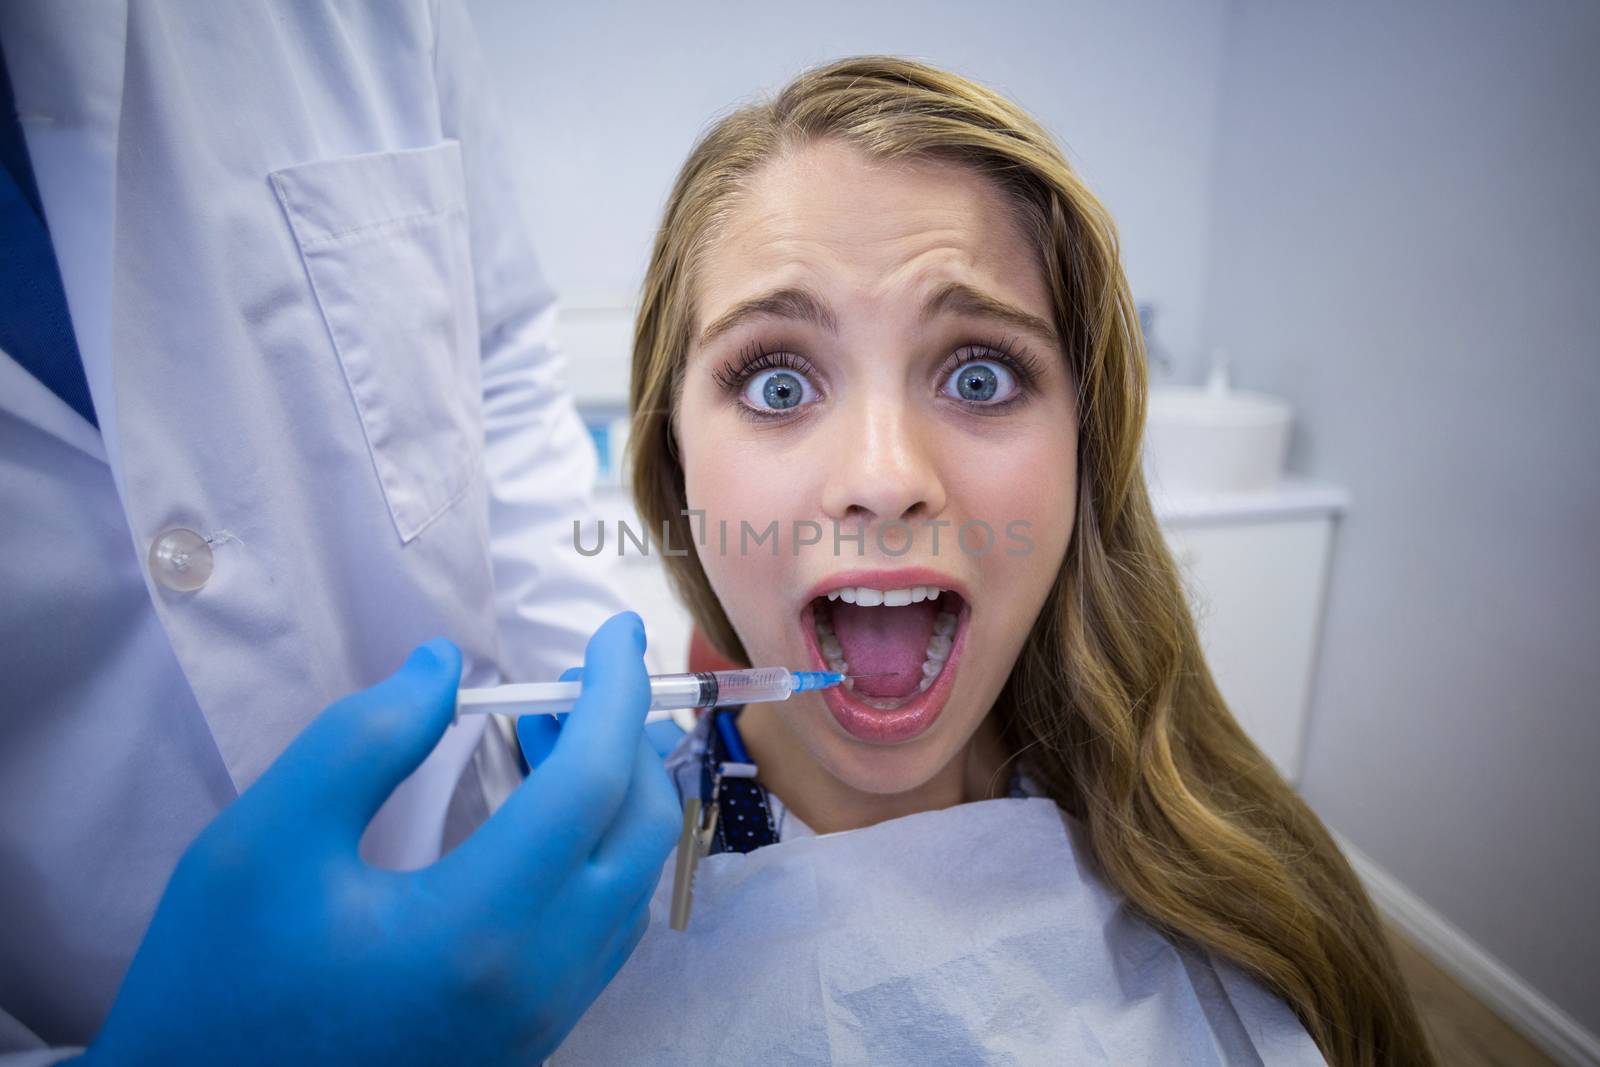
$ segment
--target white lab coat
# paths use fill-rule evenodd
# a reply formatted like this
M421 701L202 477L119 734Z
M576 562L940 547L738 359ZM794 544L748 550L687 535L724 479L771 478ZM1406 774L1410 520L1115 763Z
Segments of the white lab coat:
M176 859L196 833L263 770L326 703L390 673L417 642L445 634L466 651L469 684L548 677L580 661L587 634L618 607L602 562L573 551L571 519L585 510L595 457L549 344L555 307L521 227L506 159L489 123L471 29L455 0L254 4L141 0L39 0L0 4L0 34L98 417L99 433L7 356L0 354L0 948L0 1052L85 1043L95 1035ZM378 818L365 844L368 856L391 866L421 865L437 855L446 822L479 819L507 783L509 748L480 722L458 726ZM199 592L174 593L154 580L145 560L152 541L173 527L193 528L211 541L215 571Z

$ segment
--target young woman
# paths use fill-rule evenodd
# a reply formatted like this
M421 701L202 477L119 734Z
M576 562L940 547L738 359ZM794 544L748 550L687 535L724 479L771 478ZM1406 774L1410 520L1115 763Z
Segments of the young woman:
M749 708L701 729L674 764L685 792L695 789L702 750L759 768L739 798L756 813L754 843L872 827L997 797L1045 795L1063 810L1105 887L1166 940L1228 961L1282 1001L1331 1064L1430 1063L1422 1032L1369 901L1325 828L1239 728L1215 688L1140 473L1146 363L1111 220L1040 126L1014 105L967 80L911 62L866 56L804 74L772 101L732 113L693 150L672 192L646 279L634 346L632 480L642 518L688 554L668 557L678 589L710 641L737 662L841 669L862 675L850 686ZM1159 1062L1202 1062L1192 1049L1170 1048ZM724 823L722 846L747 851L735 830ZM1063 1047L1062 1063L1090 1053Z

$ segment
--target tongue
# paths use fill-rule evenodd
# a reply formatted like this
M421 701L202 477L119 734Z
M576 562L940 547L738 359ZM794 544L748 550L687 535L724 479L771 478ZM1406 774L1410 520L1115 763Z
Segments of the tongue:
M903 607L864 607L837 601L830 605L833 628L851 674L872 674L878 676L856 679L853 684L857 692L875 698L900 698L914 692L922 677L921 670L933 632L937 607L936 601L925 600Z

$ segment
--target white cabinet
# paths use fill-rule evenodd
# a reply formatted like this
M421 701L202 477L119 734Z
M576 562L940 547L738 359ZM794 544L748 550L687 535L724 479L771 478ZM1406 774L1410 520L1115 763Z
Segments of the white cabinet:
M1222 694L1240 724L1292 783L1299 778L1320 634L1328 567L1337 521L1346 504L1342 492L1293 482L1278 492L1245 496L1155 500L1157 513L1189 594L1207 661Z

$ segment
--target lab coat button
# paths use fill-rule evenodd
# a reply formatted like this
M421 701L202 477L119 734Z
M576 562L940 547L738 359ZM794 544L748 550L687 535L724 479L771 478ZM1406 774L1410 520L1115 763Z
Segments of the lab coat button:
M213 554L209 543L199 534L189 529L173 528L165 531L152 543L149 554L149 568L155 580L165 588L178 592L193 592L205 586L213 572Z

